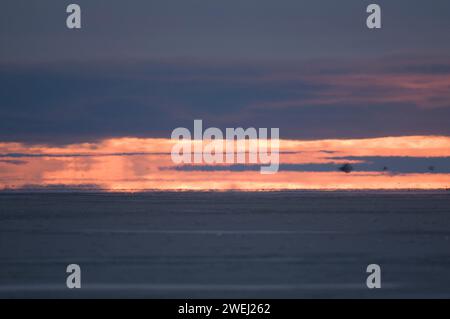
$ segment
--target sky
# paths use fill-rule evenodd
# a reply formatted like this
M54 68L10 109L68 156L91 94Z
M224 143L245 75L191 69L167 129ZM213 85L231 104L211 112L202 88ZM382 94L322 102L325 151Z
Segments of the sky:
M229 0L225 1L186 0L128 1L109 0L77 1L82 11L82 27L79 31L66 29L66 7L70 2L51 0L32 1L7 0L2 2L0 15L0 189L35 187L85 187L109 190L130 189L233 189L448 188L450 184L450 169L447 139L450 134L450 2L446 0L423 1L411 0L375 1L382 7L382 29L369 31L366 26L366 6L374 1ZM261 176L254 165L203 165L179 167L170 162L171 131L178 127L192 128L194 119L202 119L206 127L279 128L283 147L295 143L292 153L281 154L280 172L273 176ZM353 163L355 171L350 174L339 172L337 168L345 162ZM391 145L387 149L372 147L370 152L360 152L362 148L380 143ZM321 149L312 148L310 143L324 144ZM164 150L153 155L155 147Z
M204 164L178 165L172 162L170 153L176 141L168 139L142 138L113 138L94 143L85 143L60 146L32 146L19 143L0 143L0 169L7 168L0 171L0 188L6 190L44 190L121 191L162 190L248 190L252 191L271 190L319 189L330 190L371 189L443 189L448 187L450 168L450 137L437 137L415 136L367 139L323 140L280 140L280 167L277 173L269 175L260 174L260 165L220 164L208 165ZM356 171L348 174L338 171L344 163L350 163ZM431 172L430 166L435 167Z

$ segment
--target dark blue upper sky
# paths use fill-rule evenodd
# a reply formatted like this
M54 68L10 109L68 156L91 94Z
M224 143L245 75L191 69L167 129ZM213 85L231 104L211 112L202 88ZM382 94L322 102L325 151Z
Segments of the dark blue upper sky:
M225 59L292 59L318 57L375 55L405 52L437 52L448 54L450 47L450 2L446 0L379 0L375 1L355 0L186 0L76 0L82 9L82 30L75 31L66 29L65 25L67 1L53 0L28 1L24 0L4 0L0 12L2 48L0 55L3 61L49 61L70 59L89 60L96 58L128 59L133 58L145 59L164 57L187 57ZM374 2L381 5L383 28L374 32L367 29L365 25L367 5Z

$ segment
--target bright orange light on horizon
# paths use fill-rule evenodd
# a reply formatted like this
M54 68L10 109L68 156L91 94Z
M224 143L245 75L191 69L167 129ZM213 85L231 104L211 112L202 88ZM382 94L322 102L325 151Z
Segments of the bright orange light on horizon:
M281 171L272 175L263 175L256 171L199 171L195 170L189 171L177 170L171 159L170 154L174 141L169 139L137 138L126 137L109 139L94 143L82 143L63 146L29 145L18 143L0 143L0 189L18 189L30 187L95 187L106 191L175 190L266 190L299 189L444 189L450 188L450 174L436 172L432 174L423 173L395 174L380 171L344 173L336 171ZM450 137L438 136L409 136L405 137L389 137L366 139L326 140L280 140L280 164L337 164L349 161L336 158L355 156L440 157L450 157Z

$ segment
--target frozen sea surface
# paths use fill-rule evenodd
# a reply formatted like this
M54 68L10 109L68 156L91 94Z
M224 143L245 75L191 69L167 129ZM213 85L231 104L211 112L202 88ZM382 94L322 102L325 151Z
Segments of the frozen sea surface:
M450 192L269 192L251 193L229 192L163 192L110 194L106 193L0 193L0 298L30 297L37 298L55 297L68 298L88 297L191 298L353 298L450 297ZM366 266L375 263L382 267L382 289L370 290L366 287ZM66 289L66 266L73 263L80 264L82 272L82 289Z

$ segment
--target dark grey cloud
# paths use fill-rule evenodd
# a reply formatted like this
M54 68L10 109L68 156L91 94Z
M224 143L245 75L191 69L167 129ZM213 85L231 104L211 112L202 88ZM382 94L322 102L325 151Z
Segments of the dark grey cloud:
M52 153L0 153L0 158L66 158L89 157L122 157L145 156L151 156L170 155L170 153L159 152L126 152L128 153L120 152L115 153L66 153L62 154ZM19 164L26 163L25 161L15 160L0 160L0 162L10 163L15 164Z
M58 184L46 185L32 184L29 184L18 187L1 189L1 193L6 193L37 192L35 193L42 192L46 193L51 192L71 192L69 193L78 192L103 192L106 190L99 185L95 184L80 184L74 185Z
M29 162L21 160L7 159L0 159L0 163L10 164L17 165L24 165L28 163Z
M402 64L389 59L361 60L353 62L328 60L291 64L275 63L269 64L249 63L213 62L205 60L157 60L135 63L120 63L107 61L100 63L77 62L68 65L60 63L22 66L0 65L0 141L12 141L50 143L66 143L91 141L107 137L135 136L140 137L169 137L173 129L180 126L192 129L194 119L204 119L204 127L278 127L282 138L354 138L409 135L450 135L450 103L444 90L437 90L439 96L429 98L430 106L423 107L411 101L389 99L377 101L377 96L387 93L410 96L397 88L371 87L369 83L363 90L358 87L344 100L321 101L323 96L328 97L330 93L339 96L341 83L328 82L321 79L338 75L344 77L373 72L374 65L379 76L389 75L393 73L408 76L411 68L421 68L427 71L421 75L443 75L450 80L450 72L443 74L441 69L433 73L433 65L449 63L444 59L431 59L427 57L418 60L405 58ZM353 89L349 83L345 90Z
M348 157L339 157L331 158L329 159L346 160L351 160L362 161L362 163L352 164L357 171L376 171L385 170L389 172L397 174L420 173L450 173L450 157L398 157L368 156L364 157L354 156Z
M421 157L393 157L373 156L371 157L346 157L330 158L330 160L351 161L359 161L361 163L351 164L355 172L384 172L392 174L430 173L450 173L450 157L427 158ZM261 165L245 165L238 164L234 165L185 165L173 167L162 167L161 170L191 171L231 171L235 172L252 171L260 171ZM294 172L329 172L338 171L343 164L333 163L313 163L291 164L279 164L279 171Z

